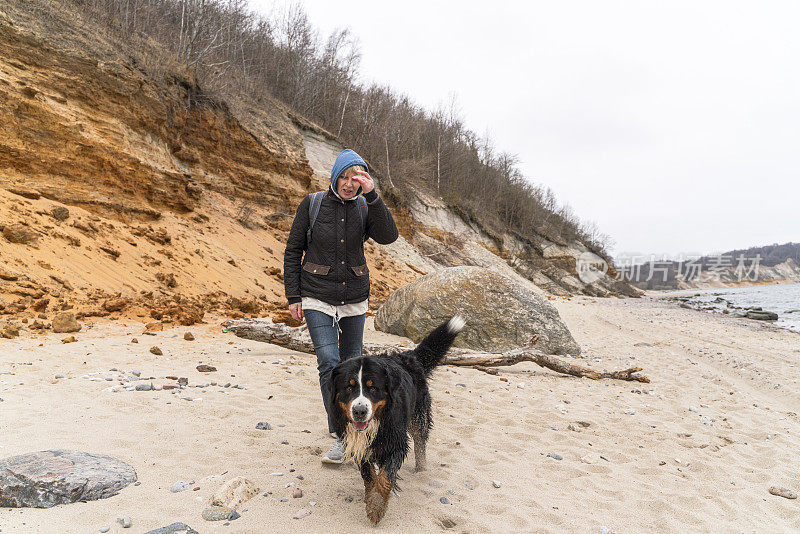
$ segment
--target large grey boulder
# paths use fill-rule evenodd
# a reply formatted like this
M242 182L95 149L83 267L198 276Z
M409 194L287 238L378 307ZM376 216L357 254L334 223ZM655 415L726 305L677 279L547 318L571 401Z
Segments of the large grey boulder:
M539 336L534 346L546 353L580 355L580 349L554 307L542 296L497 273L481 267L461 266L437 270L395 291L377 313L374 325L378 330L407 337L416 342L421 341L430 331L456 314L460 314L467 319L467 326L456 339L454 346L494 353L502 352L528 344L535 335Z
M101 499L115 495L123 488L137 479L134 467L112 457L71 450L48 450L11 457L0 460L0 507L26 507L47 508L60 504Z

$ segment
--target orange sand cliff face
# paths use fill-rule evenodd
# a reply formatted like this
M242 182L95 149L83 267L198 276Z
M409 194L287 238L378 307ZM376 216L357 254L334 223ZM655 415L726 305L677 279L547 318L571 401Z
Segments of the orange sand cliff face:
M301 135L283 107L275 102L261 102L258 107L235 103L235 112L205 95L190 77L176 74L155 81L127 63L98 61L58 49L0 20L0 231L0 319L22 319L45 330L56 311L71 310L80 317L125 315L191 324L212 308L233 315L255 315L284 308L282 272L285 241L297 205L307 192L322 187L323 179L314 177L305 155ZM368 244L368 259L373 275L373 305L382 302L392 290L419 276L411 270L394 264L376 245Z

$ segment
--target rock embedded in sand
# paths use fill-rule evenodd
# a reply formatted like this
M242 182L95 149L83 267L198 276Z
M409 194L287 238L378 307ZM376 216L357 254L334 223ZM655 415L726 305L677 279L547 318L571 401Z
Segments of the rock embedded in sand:
M149 352L153 354L158 356L162 356L164 354L158 346L154 346L149 349Z
M797 499L797 493L790 489L782 487L773 486L768 489L770 494L783 497L789 499Z
M461 266L440 269L426 275L392 293L375 317L375 326L378 330L407 337L418 343L431 331L457 314L464 315L467 325L456 339L453 346L489 352L503 352L533 343L534 347L548 354L561 354L580 355L580 349L555 308L542 296L522 287L511 279L485 268L472 266Z
M0 337L8 339L11 339L19 336L19 328L15 325L8 323L4 324L0 330Z
M209 521L215 521L228 520L234 511L232 508L220 506L212 506L203 510L201 515L204 520Z
M295 498L302 498L303 496L303 492L300 488L296 488L293 490L292 497Z
M195 338L191 332L186 332L184 335L184 340L189 341L194 341L195 339Z
M217 368L216 367L205 364L201 364L196 367L196 371L203 373L212 372L216 372Z
M109 299L103 303L103 307L106 311L111 312L117 312L123 310L127 306L129 302L127 298L121 297Z
M64 337L61 341L65 344L69 343L73 343L77 341L77 340L74 336L70 336L65 338Z
M293 519L301 519L310 516L312 512L309 508L303 508L297 511L293 517Z
M35 242L39 236L37 232L30 228L21 224L15 224L13 225L8 225L4 227L2 233L5 239L11 243L18 244L31 244Z
M52 217L57 220L62 222L68 219L70 215L68 208L61 206L56 206L50 212Z
M77 321L74 314L70 312L61 312L53 318L51 325L54 333L71 333L81 331L81 326Z
M167 526L156 529L149 531L144 534L199 534L198 532L189 526L184 523L180 522L176 522Z
M26 507L47 508L60 504L101 499L115 495L123 488L136 480L136 471L129 465L112 457L71 450L58 449L25 454L0 460L0 507Z
M106 526L102 526L104 527L100 527L99 530L100 533L106 533L110 531L110 527Z
M210 502L211 506L217 506L226 507L234 509L254 496L258 494L259 490L249 479L239 476L228 481L217 489L212 496Z
M137 338L132 338L131 343L136 344L140 343L139 342Z
M751 319L765 321L775 321L779 319L778 314L773 312L757 310L751 310L746 312L746 317Z
M170 492L175 493L181 492L190 489L192 483L180 480L174 483L170 488Z

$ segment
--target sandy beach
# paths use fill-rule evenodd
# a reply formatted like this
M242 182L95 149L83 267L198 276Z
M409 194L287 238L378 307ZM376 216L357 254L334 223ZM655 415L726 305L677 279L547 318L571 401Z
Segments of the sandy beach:
M603 526L614 532L797 532L800 528L800 502L768 494L773 484L799 490L800 407L800 334L756 322L683 309L650 297L639 299L578 298L553 301L584 352L582 364L611 370L639 364L652 382L593 381L559 375L527 363L501 369L498 377L467 368L439 368L431 381L435 422L428 448L429 471L412 473L413 455L401 471L400 493L391 500L385 518L377 528L370 527L364 512L362 482L354 466L324 467L318 457L333 442L326 432L313 356L238 338L221 330L222 320L206 316L206 323L144 335L142 322L97 322L76 335L77 343L62 344L63 335L50 333L0 341L0 458L50 448L76 449L113 456L134 466L140 482L105 500L39 509L1 509L1 533L32 532L87 533L108 525L112 532L123 532L115 518L129 515L134 525L125 532L143 532L181 520L201 533L312 532L600 532ZM226 525L200 518L211 494L223 482L241 474L255 483L262 491L243 506L242 517ZM190 386L213 382L221 385L180 391L109 391L119 371L156 377L152 384L170 383L164 376L188 377ZM177 480L191 481L196 491L169 492ZM375 331L369 321L367 341L392 337ZM291 519L301 507L313 511L307 518ZM217 372L199 373L197 364L215 365ZM303 489L303 498L291 498L294 486ZM270 422L272 430L256 430L261 421ZM186 330L193 332L196 341L183 340ZM158 345L163 357L148 352Z

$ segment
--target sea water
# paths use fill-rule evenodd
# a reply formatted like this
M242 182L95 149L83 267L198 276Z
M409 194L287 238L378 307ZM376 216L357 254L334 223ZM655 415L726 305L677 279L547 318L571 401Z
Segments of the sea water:
M765 311L770 311L778 314L778 320L773 324L800 332L800 284L776 284L772 285L746 286L724 288L717 288L687 291L681 292L685 295L693 295L692 301L710 305L714 305L717 297L721 297L732 304L741 308L760 307ZM725 307L724 302L720 309Z

